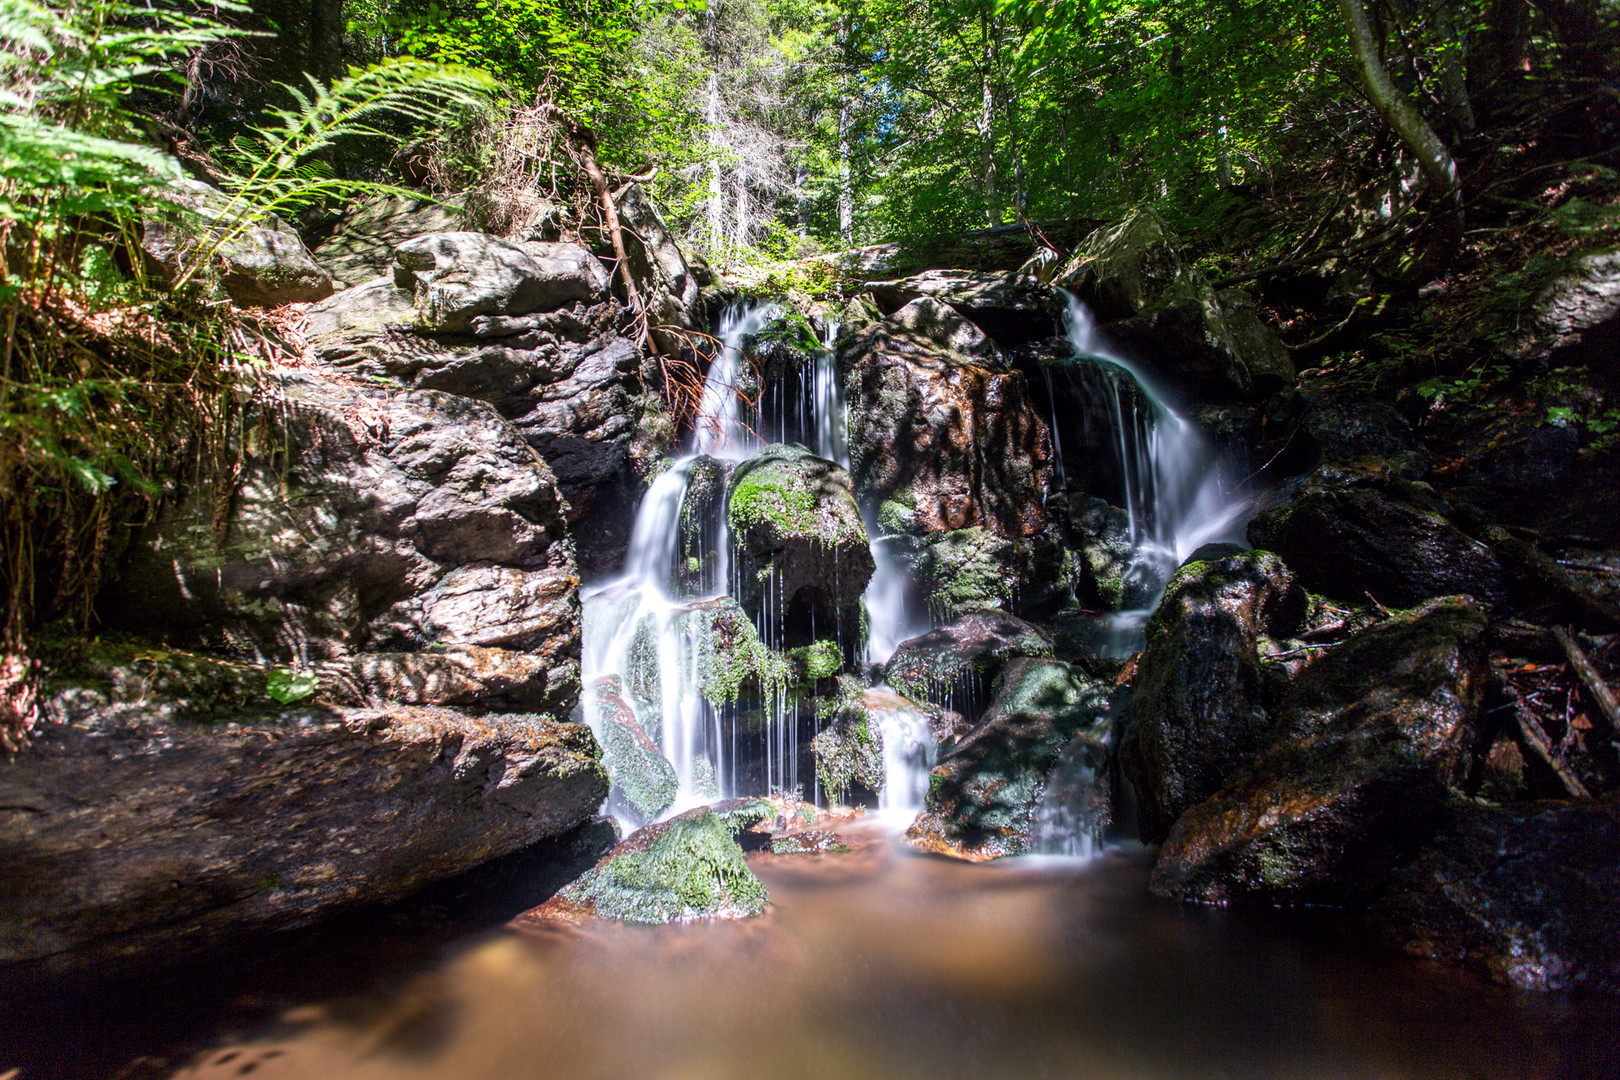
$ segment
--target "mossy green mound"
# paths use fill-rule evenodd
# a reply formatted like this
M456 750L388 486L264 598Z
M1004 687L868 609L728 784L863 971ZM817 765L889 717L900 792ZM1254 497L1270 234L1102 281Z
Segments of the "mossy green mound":
M763 913L767 900L766 889L748 868L725 817L708 807L701 807L636 832L587 873L561 891L560 899L585 909L597 917L637 923L657 924L719 918L746 918Z

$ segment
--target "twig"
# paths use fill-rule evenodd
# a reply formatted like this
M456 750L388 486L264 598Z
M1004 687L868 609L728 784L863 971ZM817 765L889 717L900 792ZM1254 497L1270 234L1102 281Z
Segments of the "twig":
M1557 560L1558 565L1570 570L1611 574L1620 574L1620 566L1612 566L1596 563L1562 560Z
M1364 590L1364 594L1367 598L1382 615L1386 619L1393 617L1391 612L1380 603L1370 592Z
M1525 742L1533 752L1549 766L1572 797L1583 799L1590 798L1589 792L1568 767L1555 756L1549 739L1521 694L1515 687L1503 680L1502 685L1506 693L1514 699L1515 713L1519 728Z
M1265 655L1261 659L1275 660L1300 654L1313 650L1320 650L1335 647L1343 641L1317 644L1306 644L1293 650Z
M1553 631L1576 673L1591 692L1613 728L1620 732L1620 703L1611 689L1579 646L1570 632L1562 627L1552 627Z

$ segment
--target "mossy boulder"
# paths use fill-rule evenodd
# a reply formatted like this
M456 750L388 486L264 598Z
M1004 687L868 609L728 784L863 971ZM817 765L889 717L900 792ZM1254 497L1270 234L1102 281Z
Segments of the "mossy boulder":
M1177 240L1165 222L1152 209L1142 208L1094 232L1054 276L1054 282L1071 290L1103 321L1132 317L1159 300L1183 274Z
M727 516L736 553L737 597L749 612L768 610L793 629L808 632L810 626L858 633L859 601L874 568L867 536L846 470L795 444L770 446L735 468L729 484Z
M1360 601L1369 591L1384 604L1404 606L1442 595L1467 594L1488 602L1500 600L1506 592L1506 575L1489 548L1458 530L1446 517L1447 503L1424 485L1401 481L1379 467L1322 466L1281 494L1276 505L1258 515L1248 527L1249 542L1280 554L1308 589L1345 600Z
M1040 616L1063 607L1073 596L1073 567L1051 529L1026 537L1009 538L985 527L976 527L915 535L901 533L887 541L939 620L949 620L976 609L990 607ZM903 511L902 504L886 503L884 509L897 515Z
M1074 549L1079 556L1079 577L1075 590L1086 602L1103 610L1113 611L1144 606L1146 602L1141 589L1131 587L1130 574L1135 555L1128 512L1099 498L1072 498L1070 505L1071 535Z
M666 821L644 827L619 844L593 868L539 908L519 918L524 922L556 917L573 921L591 918L650 924L753 917L763 912L767 901L766 889L748 867L734 835L761 818L744 814L722 814L709 807L699 807Z
M907 697L959 709L970 722L978 719L978 709L987 699L986 691L1007 661L1016 656L1051 657L1054 643L1036 626L998 610L978 610L962 615L942 626L899 644L885 669L885 681Z
M812 741L818 779L824 796L832 804L840 804L852 797L876 799L885 781L882 732L871 716L864 697L865 690L851 678L840 679L837 695L823 702L817 716L823 725Z
M588 718L603 750L603 762L612 783L612 800L621 800L634 816L644 822L655 819L673 804L680 788L676 770L642 726L622 681L618 676L607 676L596 680L585 700L594 705L594 715Z
M745 699L771 698L793 680L793 666L785 656L767 647L738 603L728 596L686 604L666 616L645 615L634 630L623 679L625 688L636 701L642 725L656 742L662 727L662 653L663 619L669 619L668 630L676 644L676 665L681 672L696 672L696 691L714 706L729 705Z
M1442 598L1353 635L1300 673L1279 709L1272 744L1219 791L1179 817L1163 845L1150 882L1158 896L1213 903L1344 904L1365 901L1384 885L1391 871L1433 834L1441 819L1448 786L1460 785L1485 747L1479 715L1489 671L1481 640L1487 623L1485 610L1467 597Z
M1149 624L1120 749L1121 767L1137 793L1141 837L1150 844L1162 841L1180 814L1214 794L1270 740L1271 723L1265 709L1262 664L1258 649L1261 635L1286 636L1305 618L1308 600L1281 559L1268 552L1252 551L1221 559L1191 562L1175 574Z
M1065 745L1083 730L1105 723L1112 687L1061 661L1021 657L1008 661L983 721L945 754L931 773L925 811L906 834L914 845L924 850L978 862L1030 850L1032 814L1045 792L1048 775Z

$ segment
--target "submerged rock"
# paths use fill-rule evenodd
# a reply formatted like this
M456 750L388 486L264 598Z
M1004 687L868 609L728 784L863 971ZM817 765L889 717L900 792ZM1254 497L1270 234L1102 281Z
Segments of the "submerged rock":
M1506 588L1505 572L1487 547L1458 530L1445 517L1446 504L1424 486L1391 482L1383 473L1369 468L1321 467L1284 494L1281 504L1258 515L1248 527L1249 542L1280 554L1308 589L1357 602L1369 591L1382 603L1407 606L1436 596L1465 593L1490 603L1502 599Z
M1340 904L1366 900L1382 886L1398 861L1414 852L1437 828L1448 785L1460 785L1483 744L1478 720L1488 672L1481 640L1487 621L1484 610L1468 598L1443 598L1355 634L1303 670L1279 710L1273 744L1218 792L1179 817L1163 846L1151 878L1152 891L1168 898L1206 902L1315 903Z
M885 680L899 692L914 699L952 706L954 698L981 697L1006 662L1016 656L1051 657L1053 643L1038 627L1000 611L972 611L923 635L906 640L897 647L885 669ZM963 710L970 722L977 719L976 711Z
M858 630L859 601L874 568L867 535L845 470L794 445L771 445L733 469L728 487L727 510L731 538L735 545L738 600L750 611L770 610L778 620L794 621L798 609L826 628L844 626L853 638Z
M1180 814L1217 792L1233 774L1268 742L1273 727L1265 712L1258 642L1261 634L1286 635L1304 619L1307 599L1280 558L1267 552L1253 551L1225 558L1190 563L1175 574L1147 628L1147 644L1139 663L1120 752L1121 767L1136 789L1141 837L1150 844L1162 841Z
M906 833L909 840L923 850L975 861L1022 853L1030 847L1032 813L1044 794L1048 775L1065 744L1083 729L1105 720L1111 687L1086 677L1080 670L1060 661L1019 657L1007 662L992 702L979 724L945 753L931 773L925 811Z
M590 918L653 924L711 919L741 919L763 913L767 899L765 888L748 868L734 834L774 812L774 807L760 799L721 811L701 806L666 821L644 827L619 844L593 868L540 907L519 917L518 922L531 924L549 919L575 921Z
M1544 802L1498 807L1453 803L1437 836L1410 866L1400 871L1388 893L1368 913L1374 926L1409 952L1425 958L1464 965L1496 981L1526 990L1620 992L1620 839L1620 800L1610 798L1595 802L1557 803Z
M221 713L218 699L210 705L211 724L180 720L151 697L117 704L98 690L59 685L31 745L0 769L0 834L4 836L6 871L0 878L0 962L37 962L59 970L91 968L117 956L178 960L249 934L302 926L343 907L396 900L433 881L571 829L592 816L608 791L595 742L584 727L531 716L463 716L447 710L396 706L383 710L304 708L280 713L264 695L262 670L251 708Z

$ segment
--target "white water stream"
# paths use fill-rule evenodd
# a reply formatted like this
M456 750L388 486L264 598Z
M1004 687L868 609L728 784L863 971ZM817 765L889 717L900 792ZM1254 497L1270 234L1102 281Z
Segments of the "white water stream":
M622 574L585 594L583 661L586 718L596 721L595 695L608 677L618 676L627 702L677 772L679 796L667 814L722 797L800 787L798 713L783 693L759 703L750 729L737 706L718 706L701 694L706 604L735 593L723 504L716 529L696 541L715 550L684 551L701 569L683 579L675 566L686 506L705 458L737 463L760 451L766 423L739 395L745 344L775 317L772 305L756 304L728 309L719 325L720 348L706 376L689 451L654 481L638 510ZM1132 558L1126 575L1140 604L1107 619L1103 649L1132 648L1175 566L1200 545L1235 534L1244 508L1223 493L1213 452L1194 424L1176 412L1150 380L1100 338L1085 307L1070 297L1068 339L1110 427L1119 457ZM924 715L880 685L867 692L869 715L884 735L886 778L879 809L902 825L922 807L934 744ZM869 664L885 663L901 642L930 628L923 598L910 597L914 585L873 519L867 521L876 570L863 596L868 632L864 655ZM822 347L792 403L797 428L820 455L849 469L847 410L833 348L838 326L825 327ZM756 627L766 647L779 648L779 615L768 601ZM791 424L787 408L780 400L770 434L785 438ZM1054 441L1060 437L1054 396Z

